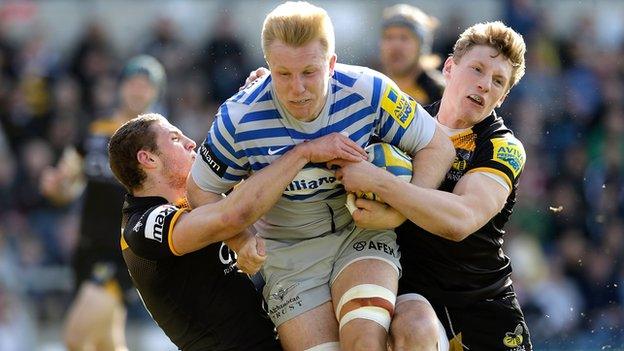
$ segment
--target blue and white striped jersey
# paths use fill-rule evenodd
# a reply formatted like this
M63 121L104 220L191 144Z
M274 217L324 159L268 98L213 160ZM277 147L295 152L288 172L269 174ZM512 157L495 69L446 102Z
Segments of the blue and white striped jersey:
M391 80L382 74L364 67L336 64L334 75L330 80L329 93L324 108L314 121L302 122L289 115L275 98L270 75L263 77L250 87L240 92L228 100L221 106L210 131L198 151L199 156L192 167L192 176L197 185L204 190L219 193L225 192L252 173L258 171L299 143L335 132L346 132L349 137L364 148L372 134L376 134L383 140L413 154L428 144L433 136L435 129L434 119L408 95L401 92ZM279 202L255 225L262 237L295 240L315 237L347 225L352 219L345 205L345 191L325 164L308 164L295 178L285 190Z

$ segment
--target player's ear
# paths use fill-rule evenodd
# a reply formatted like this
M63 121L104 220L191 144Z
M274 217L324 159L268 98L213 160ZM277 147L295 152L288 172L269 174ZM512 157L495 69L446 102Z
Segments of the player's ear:
M331 55L329 61L329 75L330 77L333 76L334 72L335 65L337 61L337 56L335 53Z
M157 163L156 158L151 152L144 150L139 150L137 153L137 160L139 164L147 168L155 168Z
M452 56L449 56L446 60L444 64L442 72L443 72L444 77L448 79L449 74L450 76L451 69L455 62L454 61Z

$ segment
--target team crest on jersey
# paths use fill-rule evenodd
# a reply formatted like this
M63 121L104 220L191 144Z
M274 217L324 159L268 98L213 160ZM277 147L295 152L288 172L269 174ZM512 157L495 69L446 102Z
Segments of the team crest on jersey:
M166 216L175 211L176 211L176 207L169 205L162 205L151 211L146 221L144 236L148 239L154 240L162 243L163 230L165 222Z
M503 339L503 343L506 347L510 348L514 351L520 351L526 349L522 346L523 342L523 333L524 329L522 324L518 324L513 332L506 332L506 333Z
M401 127L405 129L410 125L414 117L417 108L416 103L413 99L408 98L404 94L400 93L397 87L390 84L388 84L381 100L381 106L390 116L394 118Z
M456 156L451 167L447 173L446 178L452 181L457 182L465 173L468 166L468 161L472 155L471 151L463 149L456 149Z
M521 144L503 138L491 139L493 146L493 159L498 162L508 167L513 173L515 178L517 177L525 163L525 152Z

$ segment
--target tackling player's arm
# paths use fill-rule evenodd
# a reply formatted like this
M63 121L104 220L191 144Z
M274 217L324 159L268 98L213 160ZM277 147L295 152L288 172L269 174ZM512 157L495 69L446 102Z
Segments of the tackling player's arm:
M200 204L211 204L223 199L223 195L208 191L204 191L194 182L192 175L189 174L187 181L187 198L192 207L202 206ZM228 247L236 252L240 259L239 265L247 266L244 262L248 260L254 261L254 266L258 266L262 263L260 258L255 255L245 255L241 252L245 247L245 245L249 245L248 241L255 235L248 230L245 230L241 232L223 241L229 246ZM247 273L252 273L253 268ZM259 254L263 254L263 252L258 252ZM244 268L248 267L240 267Z
M374 191L379 194L391 206L398 210L410 220L427 231L453 241L461 241L482 227L502 209L511 190L504 187L495 180L479 172L465 174L456 185L452 193L415 186L409 186L405 187L403 182L397 178L388 177L387 181L377 184ZM395 191L400 186L404 186L401 192Z
M247 228L267 212L280 198L284 190L301 169L309 162L320 163L335 159L343 159L353 161L363 160L367 157L365 151L350 139L335 132L321 138L299 144L266 167L251 176L239 185L224 199L220 200L216 203L199 207L179 219L173 234L173 246L178 253L192 252L211 243L230 239ZM222 196L205 192L197 185L192 176L188 176L187 190L191 203L196 204L200 201L217 199Z
M436 129L430 142L415 154L412 159L413 171L411 183L424 188L435 188L439 187L450 167L455 154L455 150L445 133L436 124ZM356 210L353 214L354 220L358 226L371 229L390 229L395 228L402 224L407 218L400 212L394 208L383 203L362 199L357 199L355 204L360 210Z
M412 155L412 164L413 168L411 183L426 188L435 188L439 187L450 167L455 156L455 150L449 139L426 110L401 90L388 78L382 75L382 79L386 81L386 86L380 102L381 109L383 110L381 128L377 131L381 139L390 143L399 143L397 146ZM357 199L355 203L357 209L352 214L354 220L358 226L372 229L389 229L397 227L407 219L403 214L389 206L375 201L369 201L362 199ZM368 170L360 169L361 174L370 174L370 166ZM363 189L356 186L355 190L363 191ZM348 177L347 182L355 180ZM380 176L387 176L376 172ZM365 182L359 185L366 186ZM363 168L360 164L357 168Z
M286 187L308 160L302 149L296 148L281 156L277 161L250 177L223 199L220 194L203 191L195 182L192 176L188 176L187 187L188 196L191 204L208 203L195 209L187 215L179 219L173 233L173 246L177 252L182 253L194 251L213 242L228 240L242 232L268 210L279 198Z
M496 180L480 172L469 173L463 176L455 186L453 193L430 189L407 183L383 169L365 163L344 167L345 162L340 162L343 166L337 172L337 178L341 180L347 191L356 191L373 192L381 197L388 205L375 201L360 199L356 200L356 205L360 208L353 213L354 220L363 222L374 228L376 224L383 225L376 216L381 212L394 208L402 217L410 220L419 226L432 233L453 241L461 241L484 225L503 208L511 188L503 186Z
M492 139L487 145L474 155L475 161L470 170L459 179L454 188L452 193L424 188L414 185L405 186L400 193L395 190L404 183L393 177L385 177L384 181L379 181L374 183L371 190L381 196L386 202L399 211L415 224L432 233L453 241L461 241L483 226L502 210L524 166L526 157L522 143L510 136L501 138Z
M413 173L411 183L422 187L435 189L439 187L452 164L455 154L455 150L447 135L441 129L436 122L436 129L430 142L425 147L421 149L412 157Z

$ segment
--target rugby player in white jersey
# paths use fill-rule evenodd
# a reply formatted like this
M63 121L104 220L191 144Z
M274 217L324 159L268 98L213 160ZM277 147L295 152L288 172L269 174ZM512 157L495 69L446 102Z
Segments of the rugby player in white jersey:
M358 145L365 147L373 133L413 155L415 185L438 187L454 156L451 144L426 111L385 76L367 68L337 64L334 48L334 33L331 21L324 10L305 2L288 2L277 7L265 19L262 34L263 51L272 74L264 77L223 104L208 135L200 148L187 185L189 199L194 206L220 199L220 193L227 191L242 179L272 163L282 154L303 142L336 132L346 135ZM400 266L396 236L391 230L358 229L345 206L345 191L326 164L309 163L285 190L280 201L255 224L258 234L266 240L267 260L260 271L266 283L263 290L271 318L277 327L282 346L287 350L385 350L389 325L394 309Z

